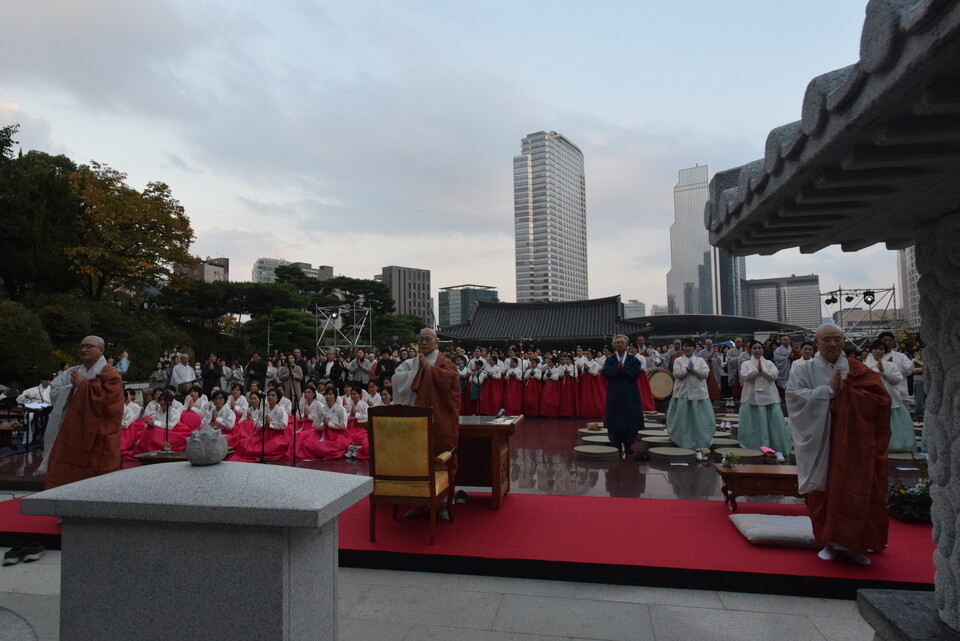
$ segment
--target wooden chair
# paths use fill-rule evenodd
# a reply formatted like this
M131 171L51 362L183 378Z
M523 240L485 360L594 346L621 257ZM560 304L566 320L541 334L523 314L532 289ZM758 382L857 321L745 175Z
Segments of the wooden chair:
M370 540L375 541L377 503L393 504L393 519L397 519L399 505L428 508L430 522L430 545L434 544L438 506L445 500L449 520L453 522L454 479L450 477L446 468L438 465L449 461L455 448L434 457L431 452L433 437L432 408L398 405L371 408L368 413L369 461L370 474L374 479L374 490L370 497Z

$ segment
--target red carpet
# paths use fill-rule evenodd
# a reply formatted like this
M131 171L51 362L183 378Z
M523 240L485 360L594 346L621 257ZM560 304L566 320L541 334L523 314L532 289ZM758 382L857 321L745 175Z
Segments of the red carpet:
M469 503L455 506L455 523L438 523L436 545L429 546L427 519L392 521L389 506L378 510L377 543L369 543L368 501L364 500L340 516L341 564L412 569L434 557L441 559L428 569L477 573L646 584L652 576L657 584L716 589L742 589L758 581L766 584L764 591L844 596L858 587L890 587L933 588L933 545L931 526L906 524L891 519L889 549L872 557L873 563L865 568L848 562L826 563L811 550L753 546L745 540L729 520L724 502L510 494L499 511L490 510L488 495L471 494ZM767 503L739 503L739 513L805 515L805 506ZM418 561L391 566L388 555L416 555ZM738 574L737 587L721 587ZM835 580L832 590L825 588L824 581ZM558 564L563 568L550 573L549 566Z

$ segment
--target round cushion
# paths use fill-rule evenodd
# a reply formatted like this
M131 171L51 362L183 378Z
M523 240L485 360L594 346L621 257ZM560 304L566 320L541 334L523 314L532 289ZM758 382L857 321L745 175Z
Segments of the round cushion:
M640 438L647 437L665 437L670 436L666 430L660 430L646 429L644 430L639 430L638 435Z
M888 464L898 466L911 465L925 465L927 462L926 457L919 453L901 452L890 452L888 455Z
M647 450L648 455L650 456L651 460L663 462L692 463L696 463L696 456L694 451L686 448L672 447L654 447Z
M669 436L664 437L656 436L655 437L651 436L652 437L645 437L641 439L641 443L649 447L673 446L673 443Z
M588 445L611 445L608 436L604 435L591 435L589 436L582 436L581 439L582 443Z
M611 446L595 445L580 445L574 447L574 457L588 459L619 459L620 454L618 449Z
M674 388L674 377L666 370L661 369L650 377L650 385L652 394L656 400L664 400L668 398L672 395Z
M607 430L602 428L598 429L580 428L578 430L578 434L581 438L587 436L604 436L607 434Z
M735 448L739 447L739 442L735 439L729 438L725 436L721 438L714 438L711 444L711 449L714 450L718 448Z

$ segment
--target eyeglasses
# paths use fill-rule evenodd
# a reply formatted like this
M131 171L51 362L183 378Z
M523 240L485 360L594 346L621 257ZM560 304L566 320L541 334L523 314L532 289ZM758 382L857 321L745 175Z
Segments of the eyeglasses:
M82 349L103 349L103 347L98 345L90 344L80 344L79 348Z

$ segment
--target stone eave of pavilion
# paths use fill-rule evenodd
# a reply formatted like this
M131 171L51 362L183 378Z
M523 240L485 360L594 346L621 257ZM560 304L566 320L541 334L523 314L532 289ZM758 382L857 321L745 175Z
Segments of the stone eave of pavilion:
M803 99L801 120L773 129L767 138L764 158L717 174L712 178L704 217L711 243L735 255L770 254L792 246L808 254L838 243L844 251L855 251L882 241L891 250L914 244L916 227L960 209L960 0L874 0L867 6L858 62L811 79Z
M673 338L693 336L713 338L717 336L736 335L747 338L759 333L774 333L805 334L810 333L808 329L797 325L747 317L727 315L687 314L667 314L631 318L626 320L647 328L648 337L654 339Z

